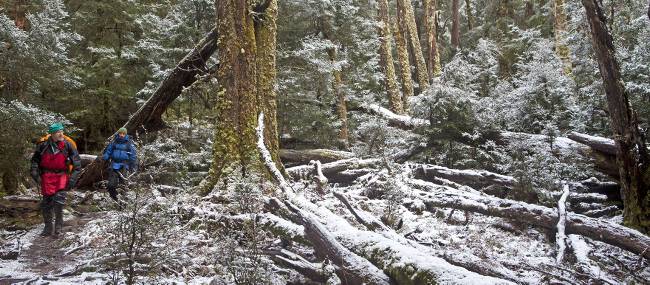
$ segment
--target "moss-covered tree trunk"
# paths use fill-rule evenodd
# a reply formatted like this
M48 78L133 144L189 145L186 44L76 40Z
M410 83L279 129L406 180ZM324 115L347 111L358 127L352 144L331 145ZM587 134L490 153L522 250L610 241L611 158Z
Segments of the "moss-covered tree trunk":
M405 36L405 24L400 17L395 17L392 22L395 31L394 34L396 45L398 61L400 69L400 78L402 82L402 96L403 108L405 112L408 110L408 104L403 104L407 102L409 97L414 96L414 89L408 54L407 43Z
M426 27L428 55L427 65L429 73L430 78L441 75L441 68L438 48L437 43L437 18L436 14L437 6L437 0L423 0L424 12L424 22Z
M606 26L606 21L598 0L582 0L591 29L592 41L595 53L598 60L600 73L603 80L611 122L611 126L616 144L617 150L617 162L619 169L621 189L624 205L624 223L628 226L636 228L646 233L650 232L650 195L648 195L648 187L650 183L650 168L647 149L644 138L639 129L637 116L630 106L627 93L623 84L619 65L615 57L615 52L612 38Z
M402 114L404 111L397 81L392 52L392 46L391 42L392 38L392 34L390 26L390 21L388 0L378 0L378 20L380 24L378 28L378 32L381 40L379 53L380 52L381 63L385 77L384 82L388 96L390 110L398 114Z
M554 32L555 50L557 54L561 59L563 63L563 69L566 74L570 74L572 69L572 65L569 56L569 49L564 42L564 39L566 31L566 21L567 17L565 13L564 6L564 0L554 0Z
M269 1L267 5L260 6L258 10L263 9L256 19L255 24L255 32L257 47L257 55L256 59L257 71L257 87L258 99L263 105L264 110L265 132L266 145L269 150L276 165L280 171L284 174L284 167L279 156L279 136L277 128L277 96L275 88L276 70L276 44L277 26L276 21L278 10L277 0Z
M416 79L418 83L420 92L426 89L429 85L429 77L421 46L420 43L416 21L411 0L397 0L398 17L404 24L403 34L408 37L408 43L412 52L413 61L415 64ZM405 101L408 98L404 98Z
M217 73L218 83L218 102L215 109L217 115L213 148L213 160L209 175L200 186L202 193L207 195L221 178L236 172L245 177L255 174L268 175L256 147L256 130L258 112L263 111L267 114L275 113L275 103L268 102L275 99L269 93L275 81L275 62L267 62L275 59L275 20L277 8L277 0L270 0L261 2L250 0L220 0L216 2L219 60L220 64ZM277 126L273 125L275 120L274 115L272 119L267 119L265 128L274 129L265 134L277 136ZM277 157L277 147L272 155Z

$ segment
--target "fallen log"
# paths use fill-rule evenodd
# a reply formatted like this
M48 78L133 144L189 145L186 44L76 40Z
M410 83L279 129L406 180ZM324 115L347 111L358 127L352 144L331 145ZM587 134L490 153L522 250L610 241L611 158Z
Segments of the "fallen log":
M165 78L151 96L136 112L127 122L124 126L131 134L136 136L144 131L149 132L156 131L162 129L166 126L161 117L170 104L180 95L183 89L189 86L197 80L197 75L207 72L208 68L206 64L208 60L215 51L217 47L217 29L213 28L177 65ZM107 167L106 162L97 158L81 171L77 184L78 187L84 187L89 186L102 179L103 170ZM112 136L107 139L106 146L112 140Z
M331 162L345 159L349 159L355 157L354 153L349 152L345 151L341 151L326 149L306 149L302 150L284 149L280 149L279 152L280 157L283 163L288 164L298 165L302 164L306 164L313 160L321 161L319 162L323 163L327 163Z
M21 214L25 212L38 211L40 210L40 198L32 196L6 196L1 198L0 199L0 213L12 216L16 216Z
M432 253L448 262L449 264L464 268L472 272L478 273L482 275L494 277L523 284L523 281L515 277L516 275L514 272L497 263L493 263L485 261L469 253L464 252L460 253L455 252L452 254L434 252ZM343 193L333 192L335 197L342 202L360 224L364 225L368 230L381 233L388 238L399 236L396 232L382 223L381 221L370 214L353 206L349 199ZM403 242L405 237L400 236L397 239ZM406 242L411 246L420 247L419 245L414 245L410 242Z
M321 165L322 173L328 179L329 183L352 183L357 178L370 172L369 168L374 168L382 164L380 159L364 159L352 158L323 164ZM309 165L302 165L288 168L287 167L286 171L292 179L297 180L306 179L313 171L313 166Z
M337 274L344 284L391 284L389 277L367 260L355 254L340 244L313 216L294 205L290 201L286 200L282 204L278 199L270 198L268 204L278 212L285 213L287 217L295 223L304 227L305 236L310 241L314 248L316 255L323 259L328 258L338 267ZM290 199L295 200L296 195L277 168L269 152L264 143L264 114L260 113L258 117L258 126L256 130L257 136L257 147L267 169L282 191ZM303 200L297 200L303 203L310 203Z
M413 179L408 182L415 187L427 189L428 191L413 190L413 194L422 200L427 210L432 211L440 207L469 211L491 216L504 218L548 229L554 229L558 219L557 212L550 208L516 201L491 197L478 193L471 193L467 191L460 192L420 180ZM567 213L566 234L577 234L621 248L646 258L650 260L650 237L632 229L600 219L596 219L573 213Z
M414 178L440 184L443 179L462 185L468 186L485 193L501 198L507 197L509 192L517 185L517 181L514 177L495 173L483 170L468 169L464 170L453 169L435 165L418 165L414 171ZM569 197L569 202L573 205L579 203L604 203L609 201L618 202L622 201L620 197L619 187L617 183L613 182L600 182L594 179L589 179L579 182L570 183L572 191ZM560 193L553 193L553 199L559 199Z
M329 279L325 272L322 269L322 265L313 263L292 252L285 250L266 250L265 254L269 256L275 263L287 268L293 269L294 270L313 281L319 284L325 284Z
M490 141L502 146L509 145L516 141L524 141L553 142L549 144L552 150L568 153L578 154L591 159L594 164L596 169L611 178L617 181L619 177L615 156L615 148L612 153L612 140L605 138L586 135L574 132L570 133L568 137L559 137L551 138L545 135L502 131L488 131L483 132L481 136L477 138L469 138L465 134L458 132L448 132L436 138L439 139L447 139L474 146ZM389 125L404 130L412 130L430 127L430 122L427 120L396 114L387 109L375 104L359 104L350 109L380 116L386 119ZM422 151L426 148L419 148L418 151Z

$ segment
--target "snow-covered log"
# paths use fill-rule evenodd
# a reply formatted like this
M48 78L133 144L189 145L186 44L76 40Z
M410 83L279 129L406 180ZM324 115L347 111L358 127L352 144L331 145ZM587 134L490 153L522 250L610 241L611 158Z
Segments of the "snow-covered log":
M511 284L507 280L516 279L515 274L509 274L507 268L502 272L497 272L504 267L497 266L485 267L470 260L453 259L465 266L456 266L446 261L442 258L437 257L440 253L428 247L407 239L384 226L380 226L378 232L363 230L354 227L345 220L327 209L310 204L305 206L305 210L314 213L341 243L356 253L366 258L379 267L398 284L476 284L479 280L481 284ZM362 217L369 224L382 224L375 217L365 213L361 210L356 209L358 215ZM479 274L463 267L475 268L480 266ZM498 278L488 277L497 276Z
M306 149L302 150L286 149L280 149L279 154L281 159L284 164L290 164L297 165L306 164L313 160L319 161L323 163L326 163L345 159L349 159L355 157L353 153L344 151L340 151L327 149Z
M448 254L444 252L432 251L432 253L448 262L452 265L458 266L479 274L503 279L519 283L523 283L516 276L516 274L502 265L486 261L466 252ZM333 192L335 196L342 202L360 224L364 225L368 230L377 232L388 238L392 237L398 241L417 248L421 248L419 244L414 244L409 241L404 243L404 238L385 225L378 219L370 214L353 206L345 194L337 192Z
M614 140L607 138L589 135L576 132L571 132L566 136L570 139L588 146L595 150L609 155L616 156L616 146Z
M317 255L322 258L328 258L338 267L337 274L344 284L390 284L390 279L380 270L374 265L367 260L355 254L340 244L313 216L294 205L289 201L285 200L283 203L272 197L269 204L276 209L284 208L289 210L281 211L285 213L290 212L288 216L293 222L304 227L305 235L311 242ZM264 144L264 122L263 118L264 114L260 113L258 117L257 138L258 136L257 146L265 165L268 169L272 176L278 183L281 189L290 200L295 198L294 192L289 186L280 172L276 167L267 148ZM309 203L303 200L298 200L304 203Z
M510 200L492 197L478 193L471 193L467 191L459 192L457 190L414 179L409 182L415 187L424 188L428 191L413 190L413 194L422 200L428 210L432 211L441 207L470 211L486 215L504 218L552 230L558 222L558 213L551 208ZM579 214L567 213L566 234L577 234L613 245L650 259L650 237L630 228L604 220L592 218Z
M381 164L381 159L364 159L352 158L323 164L321 165L322 173L327 178L330 183L351 183L357 178L370 172L367 168L374 168ZM292 179L298 180L308 178L313 172L314 167L311 165L302 165L288 168L287 167L286 171Z
M505 197L509 191L513 188L516 183L516 179L513 177L499 174L483 170L464 170L452 169L435 165L420 165L415 168L414 178L432 182L439 182L440 178L448 180L462 185L466 185L476 189L490 188L487 192L498 197Z
M129 119L124 126L132 134L142 133L144 131L150 132L160 130L166 126L161 117L168 107L181 93L183 89L193 84L197 79L197 75L208 70L206 64L211 56L215 51L217 47L217 29L215 27L187 54L165 78L149 98ZM89 186L101 179L103 170L107 167L107 163L102 160L98 157L86 167L82 171L76 186L82 187ZM112 140L112 136L106 140L106 145Z
M483 170L479 170L469 169L465 170L453 169L435 165L418 165L414 170L414 178L419 179L438 184L444 184L447 180L462 185L469 186L475 189L490 195L501 198L506 198L518 182L514 177L495 173ZM587 216L595 215L600 216L616 212L618 207L604 204L607 202L614 201L620 201L620 195L617 197L610 189L602 190L606 187L618 189L617 184L613 182L609 183L601 182L590 180L584 180L586 181L570 183L572 188L586 193L571 192L568 201L573 210L580 213L591 213ZM552 194L554 199L560 199L562 193ZM601 194L590 192L606 192L612 196Z
M315 264L305 259L299 255L289 251L282 249L284 250L269 250L265 251L266 256L267 255L277 264L284 267L293 269L294 270L313 281L319 283L324 284L328 281L328 277L322 269L322 264Z

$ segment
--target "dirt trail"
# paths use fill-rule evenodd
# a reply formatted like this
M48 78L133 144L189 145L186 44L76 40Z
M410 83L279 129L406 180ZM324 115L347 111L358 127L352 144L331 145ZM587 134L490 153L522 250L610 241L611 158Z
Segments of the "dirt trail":
M37 234L30 240L23 241L32 244L28 248L20 252L17 260L25 270L32 274L36 277L40 276L45 280L56 280L55 276L61 274L61 270L72 265L82 263L86 258L80 254L83 250L69 250L70 243L75 241L64 238L69 236L79 234L87 223L106 214L106 212L92 212L75 215L71 218L64 221L63 233L58 237L43 237ZM0 285L9 284L30 280L4 276L0 276ZM39 234L42 228L42 224L35 229L31 231L38 230Z

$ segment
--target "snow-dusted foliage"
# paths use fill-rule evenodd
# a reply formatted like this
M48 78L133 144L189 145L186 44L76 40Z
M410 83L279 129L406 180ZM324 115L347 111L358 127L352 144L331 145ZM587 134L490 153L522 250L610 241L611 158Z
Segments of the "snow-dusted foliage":
M25 20L27 27L21 28L14 23L19 19L11 20L5 12L0 13L0 66L4 67L0 69L0 90L4 98L19 98L23 100L29 96L41 95L43 91L57 88L72 88L81 86L79 80L66 68L71 62L69 55L71 46L81 40L80 35L73 31L69 23L69 16L62 0L54 1L32 1L33 6L41 8L38 12L25 15Z

